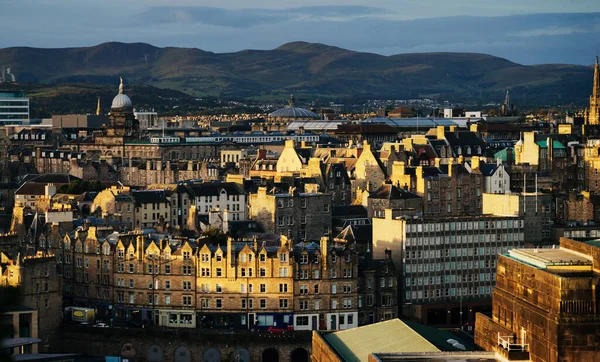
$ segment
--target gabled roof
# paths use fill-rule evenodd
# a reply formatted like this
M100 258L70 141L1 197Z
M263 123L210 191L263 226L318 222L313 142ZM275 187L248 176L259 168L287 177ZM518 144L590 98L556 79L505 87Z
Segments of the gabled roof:
M418 195L399 187L389 184L383 184L376 190L372 192L369 196L369 198L374 199L385 199L392 200L421 198Z
M481 163L479 167L479 169L482 175L487 176L492 176L498 168L498 165L494 163L494 164L485 163Z

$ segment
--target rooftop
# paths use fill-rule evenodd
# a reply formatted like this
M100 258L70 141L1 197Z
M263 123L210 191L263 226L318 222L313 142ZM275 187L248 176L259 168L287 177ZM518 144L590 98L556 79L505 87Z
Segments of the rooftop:
M440 350L405 323L399 319L393 319L388 321L337 332L323 334L323 337L344 361L368 361L369 354L375 351L382 352L439 352Z
M513 259L517 260L535 267L553 272L588 272L592 271L593 263L590 257L571 250L557 247L559 248L545 249L532 248L524 249L514 249L509 251L508 255Z

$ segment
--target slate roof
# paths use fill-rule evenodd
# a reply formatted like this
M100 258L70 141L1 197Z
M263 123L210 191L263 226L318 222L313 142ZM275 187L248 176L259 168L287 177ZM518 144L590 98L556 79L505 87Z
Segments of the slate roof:
M23 183L28 182L45 183L43 184L52 183L56 185L67 184L76 181L83 181L79 178L66 173L48 173L46 174L29 174L25 176L21 182Z
M384 184L376 190L369 194L369 198L374 199L386 199L390 200L405 199L409 199L420 198L420 196L404 189L390 184Z
M232 182L204 182L202 183L191 183L187 185L192 194L197 197L204 196L216 196L220 195L222 189L229 195L242 195L246 192L241 188L239 184Z
M131 194L135 201L135 205L138 206L143 204L168 202L167 197L167 192L164 190L145 190L143 191L132 191Z
M494 174L498 167L497 164L480 163L479 169L482 175L487 176L491 176Z

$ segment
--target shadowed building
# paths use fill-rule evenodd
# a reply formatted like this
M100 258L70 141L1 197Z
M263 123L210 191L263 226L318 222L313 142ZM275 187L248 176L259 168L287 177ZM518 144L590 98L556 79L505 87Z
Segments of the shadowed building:
M499 256L495 289L493 295L493 310L491 319L481 314L477 315L475 334L475 343L489 351L493 351L506 358L513 359L519 355L523 358L529 357L531 361L593 361L600 358L600 274L598 274L600 259L600 240L582 242L561 237L559 248L545 249L516 249Z

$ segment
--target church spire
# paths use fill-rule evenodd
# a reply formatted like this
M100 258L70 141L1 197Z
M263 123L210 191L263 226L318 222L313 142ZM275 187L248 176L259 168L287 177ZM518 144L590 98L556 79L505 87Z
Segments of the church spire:
M507 107L510 107L510 99L509 90L507 87L506 92L504 103Z
M97 106L96 115L101 115L101 110L100 97L98 97L97 102Z
M598 55L596 55L596 60L594 74L594 82L593 93L593 97L596 98L600 97L600 67L598 57Z
M117 94L123 94L124 90L123 80L121 76L120 78L119 93Z

